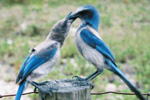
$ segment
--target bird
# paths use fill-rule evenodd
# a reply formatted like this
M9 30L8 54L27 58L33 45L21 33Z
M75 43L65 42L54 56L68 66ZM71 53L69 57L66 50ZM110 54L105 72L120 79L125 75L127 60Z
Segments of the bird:
M75 37L75 41L76 47L80 54L89 62L94 65L97 69L94 73L89 76L85 78L82 78L78 76L73 76L79 81L84 81L89 82L103 72L104 68L105 68L112 72L116 75L120 77L126 84L136 95L140 100L145 100L145 99L138 89L129 81L117 66L115 62L115 59L113 55L111 50L109 48L104 42L98 33L98 29L100 21L100 15L98 11L94 6L90 5L84 5L77 8L74 14L71 15L70 19L74 19L74 20L78 18L81 20L81 23L76 32Z
M27 57L23 63L21 67L18 75L16 81L19 85L19 87L16 95L15 100L20 100L23 92L26 88L29 83L35 86L35 88L39 88L39 84L31 80L38 78L47 74L48 74L55 65L59 59L60 57L60 51L63 44L65 40L68 35L71 25L74 20L70 20L70 17L72 12L70 12L65 18L57 22L52 28L49 34L45 40L34 48L32 48L30 53ZM45 91L41 89L40 89L40 91Z

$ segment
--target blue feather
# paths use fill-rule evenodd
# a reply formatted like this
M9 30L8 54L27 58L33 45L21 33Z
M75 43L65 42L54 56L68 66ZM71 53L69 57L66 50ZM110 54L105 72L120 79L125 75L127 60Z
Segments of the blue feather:
M112 59L110 60L115 61L115 59L111 51L104 42L97 37L91 32L87 29L83 29L80 34L82 39L89 45L97 50L101 53L107 58Z
M35 55L31 57L28 63L25 68L22 76L23 76L22 79L23 81L24 79L24 78L36 68L48 60L48 59L38 57Z
M22 94L25 87L26 81L25 81L21 84L20 84L16 95L15 100L20 100Z
M18 81L21 80L20 83L20 84L23 83L26 78L31 72L42 64L51 59L55 54L57 50L57 46L58 44L57 42L53 44L44 49L42 52L36 53L35 54L36 50L35 51L30 53L30 54L26 59L22 65L22 66L19 72L16 82L16 83L20 82Z
M100 16L97 9L93 6L89 5L85 5L80 7L79 8L75 14L74 13L75 17L77 15L83 18L81 19L84 20L85 23L90 25L90 26L96 30L98 30L98 28L100 21Z
M25 79L31 72L42 64L49 60L50 59L54 56L57 50L57 48L52 48L51 50L47 51L43 52L45 53L35 55L31 57L26 65L26 67L24 69L21 81L22 83Z
M128 80L120 70L116 67L115 62L114 64L111 60L107 59L106 58L107 63L110 67L111 69L110 70L115 74L121 78L127 85L136 95L136 96L140 98L140 100L145 100L143 96L141 94L139 90Z
M29 59L31 54L29 54L22 65L22 67L20 69L18 76L16 80L16 83L18 83L20 79L21 78L26 64Z

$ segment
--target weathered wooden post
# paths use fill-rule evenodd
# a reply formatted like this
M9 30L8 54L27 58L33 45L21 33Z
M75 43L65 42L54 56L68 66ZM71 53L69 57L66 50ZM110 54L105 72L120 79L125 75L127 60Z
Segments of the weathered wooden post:
M55 81L50 81L48 82L44 85L41 87L44 88L46 90L50 89L51 88L55 88L58 90L53 90L52 92L52 96L48 95L50 94L45 94L39 91L39 100L91 100L91 92L90 90L91 88L89 84L87 84L83 86L76 85L73 83L77 80L57 80ZM43 99L43 95L45 95L44 97Z

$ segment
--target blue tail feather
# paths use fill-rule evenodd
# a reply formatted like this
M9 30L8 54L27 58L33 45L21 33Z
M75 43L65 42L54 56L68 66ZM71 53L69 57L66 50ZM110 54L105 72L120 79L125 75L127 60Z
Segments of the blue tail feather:
M111 67L111 71L120 77L126 84L131 90L132 91L134 92L137 97L141 100L145 100L145 99L138 89L127 79L124 75L117 67L112 61L108 61L108 62Z
M25 81L21 84L20 85L17 92L15 99L16 100L20 100L22 94L25 87L26 81Z

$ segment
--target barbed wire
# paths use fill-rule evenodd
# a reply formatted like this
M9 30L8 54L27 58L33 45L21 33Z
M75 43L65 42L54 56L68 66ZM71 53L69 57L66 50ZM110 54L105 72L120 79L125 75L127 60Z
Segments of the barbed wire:
M9 94L7 95L0 95L0 98L7 97L17 96L15 95L17 94ZM23 93L22 95L35 94L39 93L37 92L26 92L28 93Z
M128 95L136 95L133 93L129 93L119 92L111 91L109 91L107 92L94 93L91 93L91 95L97 95L110 94L115 94ZM150 93L144 93L141 95L147 95L147 100L148 100L148 98L150 95Z
M136 95L134 93L130 93L120 92L110 91L106 91L108 92L103 92L95 93L91 93L91 95L97 95L110 94L116 94L129 95ZM144 93L141 95L146 95L150 96L150 93Z
M110 94L114 94L127 95L136 95L134 93L130 93L120 92L110 91L106 91L108 92L103 92L95 93L91 93L91 95L99 95ZM7 95L0 95L0 98L7 97L17 96L15 95L17 94L9 94ZM23 93L22 95L35 94L39 93L37 92L26 92L28 93ZM147 100L148 100L148 96L150 96L150 93L143 93L143 95L147 95Z

